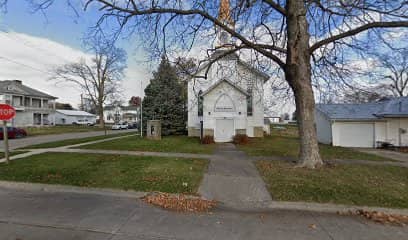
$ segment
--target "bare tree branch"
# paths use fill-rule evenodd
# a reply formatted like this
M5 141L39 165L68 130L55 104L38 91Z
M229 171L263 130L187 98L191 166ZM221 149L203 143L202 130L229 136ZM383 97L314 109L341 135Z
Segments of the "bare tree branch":
M396 21L392 22L375 22L369 23L359 27L341 33L327 38L319 41L314 44L310 47L310 53L314 52L314 51L322 46L336 41L345 38L350 37L367 30L375 28L389 28L404 27L408 27L408 21Z

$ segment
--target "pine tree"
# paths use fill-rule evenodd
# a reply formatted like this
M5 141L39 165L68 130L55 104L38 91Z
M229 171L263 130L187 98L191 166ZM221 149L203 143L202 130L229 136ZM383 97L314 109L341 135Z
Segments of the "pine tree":
M185 121L183 115L184 102L182 96L182 88L175 69L164 56L162 59L157 71L153 73L153 79L151 79L150 83L145 89L145 96L143 100L143 123L146 128L147 124L147 120L161 120L162 130L162 135L179 134L185 132Z

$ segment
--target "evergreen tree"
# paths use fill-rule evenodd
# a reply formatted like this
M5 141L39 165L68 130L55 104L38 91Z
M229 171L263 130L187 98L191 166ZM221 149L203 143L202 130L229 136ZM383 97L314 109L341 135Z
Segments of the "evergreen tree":
M145 89L145 96L143 100L143 123L146 128L147 124L147 120L161 120L162 130L163 135L177 134L185 132L185 121L183 115L183 107L184 102L182 96L182 88L175 69L164 56L162 59L157 71L153 73L153 79L151 79L150 83Z

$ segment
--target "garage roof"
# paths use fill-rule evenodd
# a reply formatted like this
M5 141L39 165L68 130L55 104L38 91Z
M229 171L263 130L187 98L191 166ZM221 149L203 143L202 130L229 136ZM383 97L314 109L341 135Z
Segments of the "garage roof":
M83 111L77 110L62 110L58 109L55 111L65 115L70 116L89 116L91 117L96 115Z
M323 113L328 117L333 120L372 120L379 119L389 117L408 117L408 97L400 97L371 103L355 104L317 104L316 107L317 110Z

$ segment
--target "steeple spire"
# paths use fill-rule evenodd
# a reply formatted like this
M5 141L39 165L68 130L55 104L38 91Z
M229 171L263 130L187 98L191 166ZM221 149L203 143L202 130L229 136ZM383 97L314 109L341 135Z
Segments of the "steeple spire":
M218 20L228 27L230 28L234 28L234 22L231 15L230 1L228 0L221 0L220 3L218 15ZM221 48L229 48L232 44L232 42L231 35L219 26L216 26L216 39L214 47L218 49Z
M231 16L230 1L228 0L221 0L219 9L218 20L219 20L225 24L229 25L233 25L232 17Z

